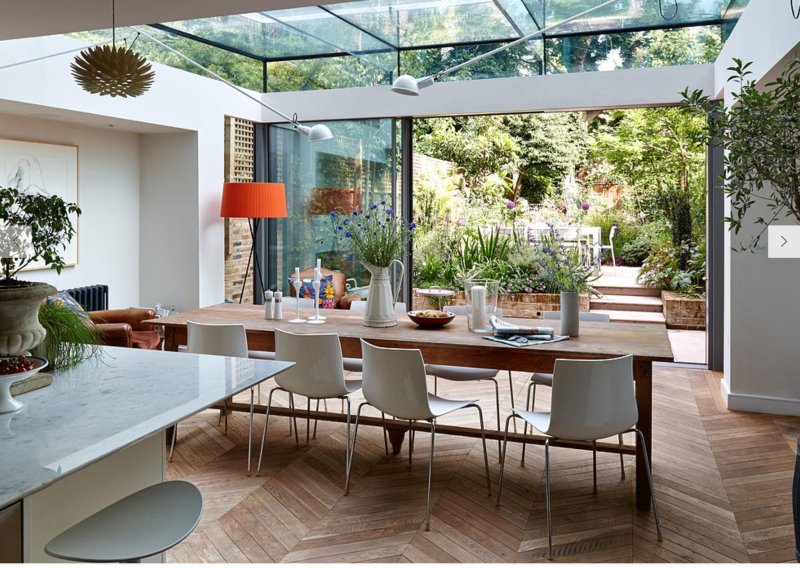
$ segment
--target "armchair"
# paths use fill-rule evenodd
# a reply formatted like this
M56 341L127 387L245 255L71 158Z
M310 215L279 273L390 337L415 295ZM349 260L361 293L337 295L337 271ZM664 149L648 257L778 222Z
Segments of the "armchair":
M89 317L101 333L103 345L145 349L161 349L161 338L159 332L150 325L141 323L145 320L156 318L154 309L147 308L130 308L128 309L105 310L88 312Z

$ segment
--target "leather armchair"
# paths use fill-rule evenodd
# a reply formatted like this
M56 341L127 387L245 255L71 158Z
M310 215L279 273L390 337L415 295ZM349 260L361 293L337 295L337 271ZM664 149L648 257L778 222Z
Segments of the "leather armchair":
M143 320L156 319L155 310L148 308L131 308L127 309L107 310L88 312L90 319L94 322L101 333L102 341L104 345L146 349L161 349L161 338L158 331L148 324L143 324Z

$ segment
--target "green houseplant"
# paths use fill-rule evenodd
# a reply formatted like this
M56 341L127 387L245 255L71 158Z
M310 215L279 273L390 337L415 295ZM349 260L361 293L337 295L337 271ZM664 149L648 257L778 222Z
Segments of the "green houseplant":
M59 197L39 194L29 194L16 188L0 188L0 262L3 274L0 280L0 355L12 355L23 354L37 346L45 337L45 330L40 324L38 318L39 307L48 295L54 294L57 290L48 284L16 280L15 276L20 270L34 262L41 260L59 273L66 263L62 253L75 234L75 229L70 218L72 214L80 214L80 210L75 203L68 203Z
M101 341L99 330L86 318L80 315L73 309L57 299L53 301L49 300L42 304L39 310L39 321L46 331L46 335L43 341L32 350L33 354L47 359L49 363L48 368L52 370L67 368L72 366L99 353Z
M791 217L800 222L800 112L800 58L795 58L788 65L782 74L761 88L749 77L751 64L734 58L734 65L727 69L733 73L728 80L739 88L732 93L733 103L728 109L722 103L712 100L700 90L691 91L684 90L682 106L688 111L711 114L705 134L707 141L723 146L726 150L723 160L725 191L730 200L732 214L725 219L733 233L739 233L752 208L758 209L757 204L765 205L769 214L754 218L755 225L762 227L747 244L738 244L738 250L752 252L769 226L776 220Z

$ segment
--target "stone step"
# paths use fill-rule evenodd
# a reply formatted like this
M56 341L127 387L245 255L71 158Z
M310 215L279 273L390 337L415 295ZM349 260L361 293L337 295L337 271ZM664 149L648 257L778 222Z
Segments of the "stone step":
M624 286L616 285L611 286L597 285L592 287L601 294L606 295L644 296L657 297L661 297L661 292L659 289L636 285L628 285Z
M648 296L610 295L605 295L601 298L592 297L590 304L592 310L607 310L626 311L649 312L663 312L663 303L660 297Z
M612 323L616 322L621 323L636 323L659 324L664 324L665 320L663 313L613 310L598 310L592 309L591 313L600 313L609 315Z

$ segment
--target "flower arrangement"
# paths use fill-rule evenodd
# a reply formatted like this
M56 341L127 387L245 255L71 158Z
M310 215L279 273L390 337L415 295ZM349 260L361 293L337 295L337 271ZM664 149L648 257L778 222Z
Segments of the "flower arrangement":
M543 239L537 261L541 264L542 279L549 281L550 286L558 289L551 291L584 293L589 290L592 282L599 277L594 275L592 269L582 262L578 249L565 247L553 232Z
M377 267L387 267L396 259L400 258L416 226L413 222L409 223L396 216L394 210L383 201L379 204L374 204L365 210L354 210L349 214L343 215L333 211L330 214L333 224L333 233L339 244L351 249L360 260Z

